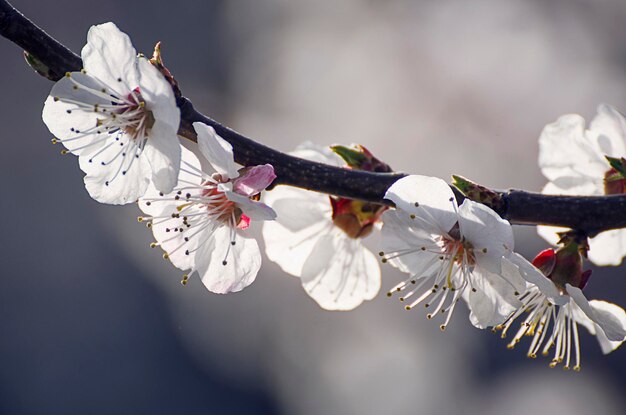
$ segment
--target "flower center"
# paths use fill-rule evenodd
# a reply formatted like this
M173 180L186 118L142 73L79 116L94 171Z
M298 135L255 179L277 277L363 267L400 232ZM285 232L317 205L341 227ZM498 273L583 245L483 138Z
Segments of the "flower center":
M112 117L120 124L119 128L127 134L134 140L138 137L147 137L147 130L153 127L155 120L153 113L146 109L144 100L138 87L129 93L120 108L112 113Z
M232 224L241 228L248 228L249 220L243 213L241 209L232 201L227 198L225 193L219 190L213 181L207 181L202 185L203 189L201 193L202 203L206 206L207 214L224 223Z
M612 168L605 173L604 182L604 191L606 195L625 194L626 192L626 180L616 169Z
M373 230L374 224L379 220L381 215L388 208L384 206L366 202L344 198L329 197L333 212L332 215L333 224L345 232L352 239L363 238L369 235Z
M456 240L454 239L449 239L444 237L442 240L444 254L452 258L450 259L455 262L459 265L465 264L471 266L475 265L475 258L472 244L467 241Z

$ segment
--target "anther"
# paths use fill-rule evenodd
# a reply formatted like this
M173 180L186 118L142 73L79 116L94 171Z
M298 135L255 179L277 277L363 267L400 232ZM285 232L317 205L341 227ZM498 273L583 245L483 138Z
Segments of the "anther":
M157 244L158 243L153 242L151 244L150 242L150 247L152 248L156 248Z
M227 261L225 260L223 260L222 263L223 266L226 266L227 265Z
M163 259L169 259L169 255L168 253L164 253L163 255Z

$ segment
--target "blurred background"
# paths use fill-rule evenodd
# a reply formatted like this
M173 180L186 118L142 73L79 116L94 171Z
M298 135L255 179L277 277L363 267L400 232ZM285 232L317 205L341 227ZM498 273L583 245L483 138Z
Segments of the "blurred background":
M87 196L75 157L61 156L39 116L51 83L30 71L16 46L0 38L3 73L0 98L3 144L0 160L3 181L0 208L2 278L0 296L0 414L222 413L237 414L529 414L624 414L626 348L603 358L594 338L582 333L583 367L581 374L548 368L548 359L527 360L525 344L510 352L499 336L470 327L466 311L459 309L445 334L419 311L409 313L384 295L348 313L321 311L297 281L266 260L256 282L241 293L225 296L210 294L195 277L186 288L179 283L181 274L149 247L150 232L136 222L137 208L101 206ZM448 178L454 172L495 188L541 189L544 181L537 167L537 140L542 127L564 113L575 112L590 120L601 101L626 111L626 2L619 0L577 0L371 1L240 0L206 1L13 1L16 7L74 51L80 51L90 25L112 20L132 38L137 50L150 54L155 41L162 40L164 59L198 109L265 144L287 152L306 139L321 144L360 142L398 170ZM619 268L596 269L586 293L626 306L626 265ZM516 228L517 250L529 257L545 247L532 228ZM385 267L382 290L390 289L402 276Z

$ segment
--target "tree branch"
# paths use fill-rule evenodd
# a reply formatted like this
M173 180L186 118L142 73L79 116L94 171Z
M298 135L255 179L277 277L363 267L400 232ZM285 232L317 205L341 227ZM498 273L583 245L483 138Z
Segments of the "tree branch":
M192 104L187 98L180 96L177 101L182 114L179 135L196 142L196 136L192 126L192 122L201 122L212 126L216 132L233 146L235 161L245 166L269 163L273 165L277 175L276 184L288 185L330 194L377 203L391 204L383 198L386 190L405 173L376 173L345 169L297 158L270 148L242 135L195 110ZM497 192L501 197L501 203L495 210L504 218L516 224L541 224L567 227L592 235L604 230L626 227L626 195L606 196L551 196L514 190ZM27 51L31 67L36 61L38 73L52 80L58 80L67 72L81 70L82 64L80 57L65 47L26 18L5 0L0 0L0 34ZM465 197L455 190L459 199Z

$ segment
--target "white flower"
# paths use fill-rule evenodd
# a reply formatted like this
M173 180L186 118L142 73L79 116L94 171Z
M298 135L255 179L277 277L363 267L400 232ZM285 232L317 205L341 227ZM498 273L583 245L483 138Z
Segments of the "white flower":
M52 142L61 142L66 148L63 153L70 152L78 156L80 167L85 173L85 185L91 197L102 203L121 204L133 202L145 192L151 180L159 191L170 192L176 183L180 162L180 146L177 136L180 115L172 89L167 81L147 59L138 57L127 35L122 33L112 22L90 27L87 44L82 51L84 71L69 73L54 85L43 109L43 120L56 138Z
M428 319L440 313L446 317L441 327L443 331L449 322L457 302L463 297L470 309L470 320L476 327L483 328L500 324L514 310L519 306L518 295L525 290L525 283L515 265L504 257L510 255L514 242L510 224L484 205L467 200L459 207L449 186L442 179L414 175L400 179L389 188L385 197L395 203L397 209L384 212L382 233L383 239L383 262L388 262L402 271L411 274L409 278L396 286L388 293L401 292L400 300L409 303L405 308L409 310L421 303L429 310Z
M193 124L198 136L198 148L208 163L201 160L190 151L182 147L182 160L178 182L172 193L164 194L151 185L145 196L139 200L139 206L148 217L140 217L140 221L148 221L157 242L151 246L160 246L165 251L164 258L168 258L177 268L191 271L183 276L182 284L187 284L188 276L196 270L207 289L216 293L238 292L253 282L261 265L261 258L257 241L246 234L250 221L274 219L276 215L272 209L255 199L276 177L271 165L249 167L238 171L233 159L232 146L216 134L213 128L197 122Z
M365 205L360 202L332 198L328 195L282 186L267 193L266 201L278 214L277 221L266 222L263 227L263 234L268 258L278 264L285 272L300 278L304 289L322 308L330 310L352 310L365 300L370 300L378 293L381 283L380 269L376 256L363 245L363 238L371 232L378 216L374 215L368 219L365 227L355 223L339 223L336 211L334 220L333 205L337 211L339 204L349 203L349 209L359 209ZM339 157L328 149L320 148L306 143L290 154L307 159L337 166L346 165Z
M533 359L541 352L544 356L550 354L550 349L554 347L554 354L550 366L554 367L564 362L564 369L569 369L571 364L576 371L580 370L581 357L578 328L578 324L582 324L591 334L596 336L605 355L619 347L626 337L626 313L621 307L604 301L594 300L588 301L580 288L567 283L560 288L525 259L518 257L517 263L525 279L531 284L527 292L520 297L522 305L508 317L505 323L497 328L502 330L502 338L506 336L514 321L524 314L526 315L515 335L507 347L512 349L524 336L532 337L527 355ZM586 278L581 281L581 288L586 284Z
M622 193L626 190L626 180L604 181L612 169L605 156L620 158L626 156L626 121L623 115L609 105L601 105L598 109L598 114L586 130L584 118L575 114L561 116L556 122L545 126L539 140L539 165L544 175L549 181L541 193L548 194L579 195L598 195ZM619 265L626 252L626 229L606 231L590 239L589 259L597 265ZM556 244L558 238L556 233L566 229L562 228L539 226L538 234L552 244Z

